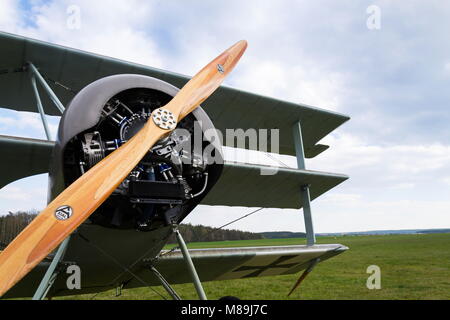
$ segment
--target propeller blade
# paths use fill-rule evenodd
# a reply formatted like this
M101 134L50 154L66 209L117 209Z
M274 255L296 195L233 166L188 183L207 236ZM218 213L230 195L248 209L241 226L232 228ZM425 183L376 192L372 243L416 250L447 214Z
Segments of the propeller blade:
M206 66L191 79L168 104L161 108L154 110L151 117L140 131L126 143L106 157L74 182L59 195L16 237L0 255L0 297L20 280L52 251L99 207L128 175L155 143L175 129L178 122L191 112L217 89L239 60L247 46L247 41L239 41L220 55Z

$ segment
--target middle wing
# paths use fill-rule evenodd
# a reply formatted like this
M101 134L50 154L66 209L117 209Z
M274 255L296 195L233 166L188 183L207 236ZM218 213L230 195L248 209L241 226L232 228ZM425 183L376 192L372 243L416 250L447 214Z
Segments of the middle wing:
M48 172L50 160L54 146L54 142L43 140L0 135L0 149L2 152L2 157L0 157L0 189L10 183L22 178L34 175Z
M347 179L346 175L336 174L307 170L302 170L290 168L280 168L261 165L229 162L225 162L222 175L216 184L200 204L211 205L282 208L299 208L303 206L302 199L299 195L299 191L302 185L310 185L311 199L316 198ZM4 165L0 167L0 189L12 181L32 175L47 172L54 142L43 140L16 137L0 136L0 149L7 150L6 157L0 162ZM262 175L261 172L272 173L269 175Z
M221 176L210 192L206 195L200 204L211 205L238 206L251 207L282 208L303 208L303 202L300 192L302 186L309 185L310 187L311 201L347 179L346 175L314 171L289 168L272 167L263 165L225 162L223 171Z

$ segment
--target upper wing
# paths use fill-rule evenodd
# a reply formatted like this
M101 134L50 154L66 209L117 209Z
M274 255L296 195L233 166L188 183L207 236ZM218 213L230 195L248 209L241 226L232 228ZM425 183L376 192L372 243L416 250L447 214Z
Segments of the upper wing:
M125 73L135 73L151 76L170 83L177 87L182 87L191 77L171 72L61 46L6 33L0 31L0 106L20 111L29 111L36 112L35 102L27 72L23 68L28 61L32 62L49 82L50 85L65 106L75 94L54 83L58 82L75 90L79 90L90 83L98 79L109 75ZM305 154L307 158L313 157L325 150L327 146L317 144L319 140L348 120L348 116L316 108L302 104L288 102L222 86L203 104L208 114L216 127L224 133L227 128L257 129L278 128L280 133L280 140L279 152L283 154L295 155L292 126L297 121L302 121L302 129ZM61 114L43 93L42 98L46 113L52 115ZM226 141L230 147L234 141ZM268 148L271 148L269 140Z

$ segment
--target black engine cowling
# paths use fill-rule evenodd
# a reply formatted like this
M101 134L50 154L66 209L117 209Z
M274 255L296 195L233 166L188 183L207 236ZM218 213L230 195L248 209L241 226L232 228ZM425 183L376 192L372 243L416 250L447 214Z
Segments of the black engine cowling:
M212 123L204 110L200 107L178 123L176 130L153 146L142 160L112 194L90 217L89 221L106 227L123 228L134 228L144 231L159 227L161 224L178 223L196 206L218 179L222 169L222 157L220 141L214 133ZM51 196L54 197L84 173L136 134L148 120L152 111L166 104L177 93L178 89L167 83L154 78L138 75L116 75L97 80L79 92L68 106L61 120L54 157L54 170L50 173L51 189ZM212 151L205 153L205 148ZM203 135L207 130L209 135Z

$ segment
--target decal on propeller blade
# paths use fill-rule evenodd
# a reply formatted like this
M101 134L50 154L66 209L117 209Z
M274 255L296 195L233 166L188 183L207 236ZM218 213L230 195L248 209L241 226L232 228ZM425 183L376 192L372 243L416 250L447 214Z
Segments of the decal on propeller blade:
M59 220L66 220L70 218L73 212L72 208L70 206L66 205L58 207L55 211L55 217Z

